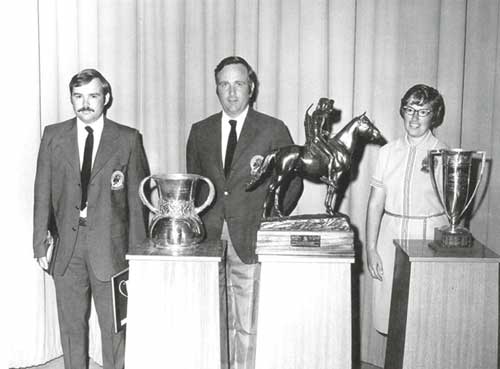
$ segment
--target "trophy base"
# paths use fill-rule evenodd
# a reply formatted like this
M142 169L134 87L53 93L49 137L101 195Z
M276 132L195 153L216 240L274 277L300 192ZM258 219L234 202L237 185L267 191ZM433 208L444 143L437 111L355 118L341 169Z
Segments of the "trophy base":
M433 241L428 244L428 247L436 253L435 256L456 257L472 257L479 258L484 257L485 253L485 246L474 240L472 247L443 247L438 241Z
M197 246L198 243L188 243L178 244L168 243L163 240L152 239L152 244L153 242L154 247L161 249L178 250L189 249Z
M435 228L434 237L434 241L431 247L438 247L441 249L454 249L469 248L473 246L474 239L471 234L467 229L459 227L452 231L451 227L446 226L441 228Z
M155 248L161 249L174 250L176 251L181 250L190 249L196 247L198 244L177 245L176 245L153 242Z
M281 254L298 255L339 255L352 256L354 252L354 234L349 223L348 217L340 214L333 216L322 214L307 214L298 216L280 217L267 218L261 222L257 235L257 254L273 254L277 253Z
M191 249L197 246L199 242L192 241L180 242L174 242L170 239L157 237L151 237L150 240L154 248L176 251Z

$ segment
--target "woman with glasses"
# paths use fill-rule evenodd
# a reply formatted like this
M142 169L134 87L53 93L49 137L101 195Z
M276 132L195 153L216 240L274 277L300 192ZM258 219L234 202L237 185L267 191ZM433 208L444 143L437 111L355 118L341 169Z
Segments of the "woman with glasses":
M446 146L433 135L433 129L442 124L445 108L442 96L435 88L421 84L410 87L401 100L400 111L405 131L404 136L387 144L380 149L377 163L370 183L371 187L368 204L366 226L366 247L368 270L373 279L373 317L375 330L387 335L388 327L395 254L393 239L433 239L434 228L447 225L447 219L437 196L434 191L428 171L427 150L445 148Z

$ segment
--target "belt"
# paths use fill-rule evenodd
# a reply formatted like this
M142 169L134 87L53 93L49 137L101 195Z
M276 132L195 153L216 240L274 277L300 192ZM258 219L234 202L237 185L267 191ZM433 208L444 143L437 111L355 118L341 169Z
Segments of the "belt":
M423 222L423 239L426 239L427 219L437 217L444 215L445 215L445 212L443 212L427 215L406 215L396 214L391 212L384 209L385 214L386 214L393 217L404 219L422 220Z
M387 215L399 218L412 219L419 219L424 220L426 219L440 216L445 215L445 212L442 212L429 215L421 215L423 216L417 215L412 216L410 215L406 215L396 214L384 209L384 211Z
M87 226L87 218L80 217L79 220L79 226Z

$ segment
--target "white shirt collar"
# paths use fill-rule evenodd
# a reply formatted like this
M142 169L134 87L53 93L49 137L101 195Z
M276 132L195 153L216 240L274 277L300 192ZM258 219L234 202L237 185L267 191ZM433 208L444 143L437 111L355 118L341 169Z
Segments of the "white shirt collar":
M425 142L428 141L431 136L433 136L433 135L430 129L422 136L415 140L414 141L410 140L409 136L406 132L405 137L405 139L406 143L410 146L418 147L419 146Z
M247 106L244 111L243 111L236 117L230 117L223 109L222 114L222 120L223 126L225 122L227 126L228 124L229 126L229 120L235 120L237 121L236 128L238 136L241 131L241 129L248 113L249 106Z
M224 163L227 144L228 138L230 133L231 127L228 120L237 120L236 129L237 138L239 139L241 131L247 115L249 107L247 106L245 110L236 117L231 117L227 115L225 111L222 111L221 126L221 148L222 162Z
M85 133L86 136L87 132L85 129L85 127L89 126L93 129L94 133L94 135L97 133L101 134L103 129L104 119L104 115L101 115L97 120L92 123L88 124L82 121L77 117L76 116L77 121L77 125L79 132Z
M88 133L85 127L90 126L93 130L94 142L93 147L92 164L94 162L99 145L103 130L104 122L103 114L97 120L92 123L87 124L82 121L77 117L77 125L78 145L80 161L80 170L83 162L83 156L85 145L85 143Z

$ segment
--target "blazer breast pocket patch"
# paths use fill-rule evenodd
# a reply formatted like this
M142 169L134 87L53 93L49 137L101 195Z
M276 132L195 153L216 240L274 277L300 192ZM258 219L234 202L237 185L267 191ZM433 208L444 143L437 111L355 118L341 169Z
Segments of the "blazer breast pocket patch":
M118 170L117 170L113 172L111 176L111 189L114 190L120 190L124 188L124 175L122 171Z
M264 157L260 155L256 155L252 157L250 162L251 174L252 176L256 176L261 168L264 158Z

